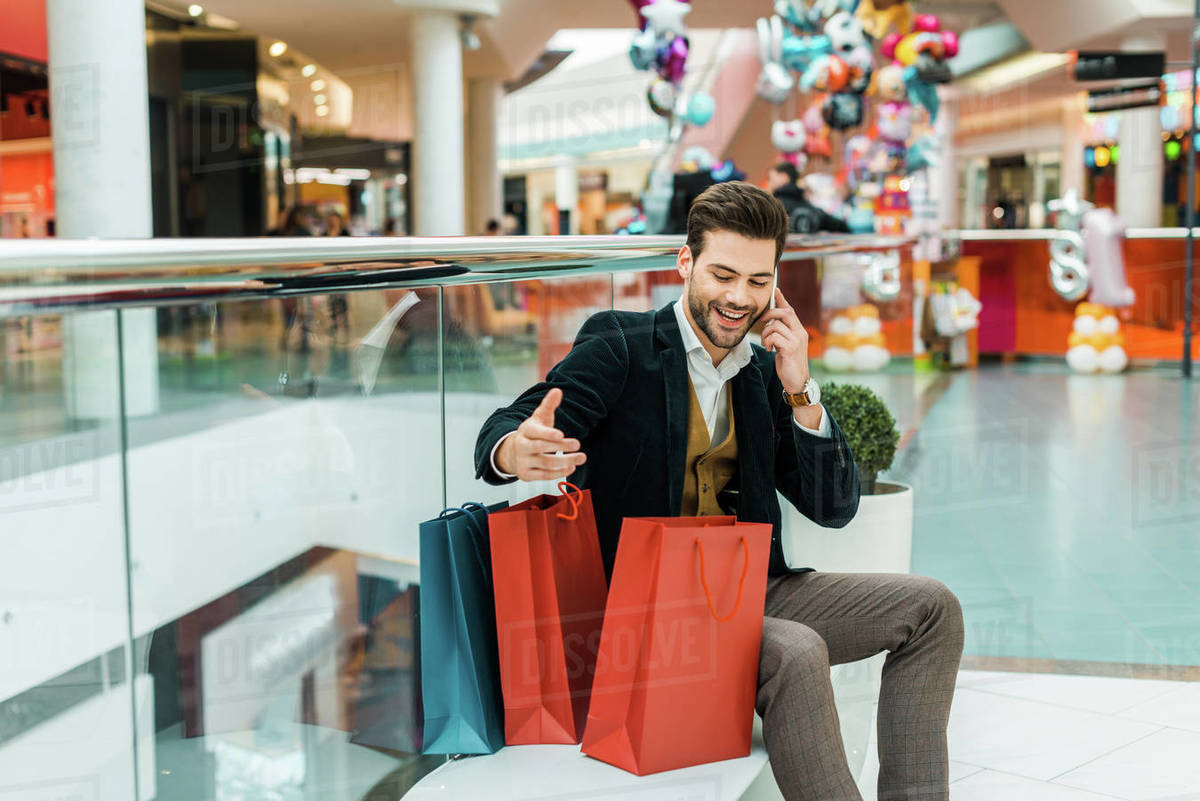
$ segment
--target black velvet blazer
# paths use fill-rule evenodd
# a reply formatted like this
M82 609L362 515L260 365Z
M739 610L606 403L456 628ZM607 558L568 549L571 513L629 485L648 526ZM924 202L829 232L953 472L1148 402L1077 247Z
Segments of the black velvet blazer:
M686 455L689 390L686 355L672 306L644 313L604 311L586 320L567 356L509 406L497 410L484 422L475 447L476 476L492 484L506 483L490 466L492 446L531 414L550 388L559 387L564 393L554 423L567 437L578 438L589 460L567 480L591 491L606 572L611 575L622 518L637 516L677 516L681 507ZM830 415L831 438L820 438L797 427L775 372L774 354L754 345L752 361L730 380L738 450L738 520L773 524L770 575L789 573L780 542L781 513L776 490L809 519L825 527L844 527L856 514L859 498L859 478L854 459L838 425Z

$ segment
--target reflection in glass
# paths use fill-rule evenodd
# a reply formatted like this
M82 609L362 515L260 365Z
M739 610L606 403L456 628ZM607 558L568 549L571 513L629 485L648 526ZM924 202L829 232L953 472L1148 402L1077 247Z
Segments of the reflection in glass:
M473 459L475 439L484 420L497 408L509 404L516 396L544 378L547 371L566 354L583 322L594 313L611 308L613 287L610 275L583 278L522 281L498 284L445 287L445 379L447 498L451 506L470 500L490 503L502 500L518 501L542 491L558 492L551 481L544 486L518 482L502 487L492 487L476 479Z
M157 360L160 410L128 419L132 610L139 671L153 688L138 708L153 738L154 789L142 788L142 798L249 797L358 799L380 783L402 790L442 760L421 758L417 639L417 524L441 510L439 359L439 289L421 288L224 303L160 311Z
M116 352L116 313L83 312L66 316L34 316L0 319L0 797L25 798L35 787L39 798L134 798L134 745L126 614L127 606ZM139 679L135 688L143 698L148 685Z

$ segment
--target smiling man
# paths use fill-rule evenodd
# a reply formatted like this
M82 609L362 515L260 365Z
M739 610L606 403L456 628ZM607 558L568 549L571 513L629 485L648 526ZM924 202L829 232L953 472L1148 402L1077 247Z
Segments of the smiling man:
M602 312L585 322L569 354L539 383L485 421L475 448L477 475L491 483L565 478L591 490L606 571L611 573L623 517L736 514L741 520L773 524L757 703L774 774L787 801L860 799L843 748L828 667L887 651L878 713L879 801L948 798L947 722L963 643L962 611L953 593L937 580L911 575L826 573L787 566L780 540L781 513L778 494L819 525L841 528L855 516L859 498L858 469L836 422L819 403L819 389L809 374L807 333L773 281L786 241L787 218L780 201L747 182L713 185L693 202L676 266L685 284L682 299L652 313ZM752 345L746 334L763 319L762 347Z

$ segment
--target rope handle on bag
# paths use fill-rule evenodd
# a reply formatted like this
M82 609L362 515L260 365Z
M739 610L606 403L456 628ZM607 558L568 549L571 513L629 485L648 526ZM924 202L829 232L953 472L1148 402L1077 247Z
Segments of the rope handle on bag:
M577 519L579 515L579 509L582 498L582 491L575 485L566 481L557 483L557 487L572 507L572 511L568 514L560 512L557 517L565 520L572 521ZM568 490L574 490L575 495L569 494Z
M490 512L484 504L477 502L467 502L458 507L448 507L439 514L438 519L444 519L448 512L461 512L465 517L476 537L471 540L472 549L485 581L490 585L491 581L491 571L490 567L480 551L479 540L486 540L487 538L482 528L468 509L472 507L482 510L486 516Z
M740 608L746 579L748 574L749 561L748 548L745 536L740 538L744 560L743 570L739 582L737 595L734 607L730 613L723 617L718 615L706 579L704 555L702 542L697 536L696 543L699 554L701 583L711 615L718 622L725 622L733 618Z

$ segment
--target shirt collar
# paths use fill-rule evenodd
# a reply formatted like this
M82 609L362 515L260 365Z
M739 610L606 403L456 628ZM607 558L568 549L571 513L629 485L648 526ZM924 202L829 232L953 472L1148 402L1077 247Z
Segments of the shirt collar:
M682 297L674 305L674 310L685 351L690 356L698 351L707 364L712 365L712 360L689 321L683 307L686 297ZM716 369L729 377L739 371L751 361L753 356L751 343L748 336L742 339L735 347L728 352Z

